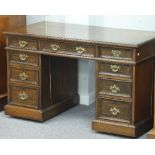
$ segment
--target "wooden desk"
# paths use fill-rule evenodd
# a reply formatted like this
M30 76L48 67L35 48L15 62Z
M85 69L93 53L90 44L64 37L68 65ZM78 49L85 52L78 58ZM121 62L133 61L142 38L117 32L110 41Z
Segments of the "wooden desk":
M6 32L7 39L8 71L8 105L5 106L5 113L12 116L40 121L44 121L73 106L77 105L79 102L79 96L77 90L77 63L78 59L83 59L94 60L96 63L96 115L92 125L93 130L110 133L134 137L138 136L152 128L153 124L153 78L155 43L155 32L150 32L127 30L104 28L98 27L46 22L42 22L25 27L27 29L19 29L13 32Z
M7 103L7 70L6 53L5 48L6 44L4 35L1 33L5 31L10 31L16 28L23 26L25 26L26 20L25 16L19 15L21 16L16 15L10 16L12 15L0 15L0 111L3 110L4 105Z

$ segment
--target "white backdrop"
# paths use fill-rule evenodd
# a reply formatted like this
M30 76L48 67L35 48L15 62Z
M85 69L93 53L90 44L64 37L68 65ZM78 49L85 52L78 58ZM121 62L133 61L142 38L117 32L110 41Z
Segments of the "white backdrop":
M28 15L27 18L27 23L29 24L40 21L45 20L58 22L73 23L78 24L91 25L107 27L119 28L130 29L142 30L151 31L155 31L155 15L134 15L136 16L130 15L126 16L128 15L120 16L122 15L117 16L99 15L82 15L84 16L76 15L47 15L49 16L37 15L33 16Z

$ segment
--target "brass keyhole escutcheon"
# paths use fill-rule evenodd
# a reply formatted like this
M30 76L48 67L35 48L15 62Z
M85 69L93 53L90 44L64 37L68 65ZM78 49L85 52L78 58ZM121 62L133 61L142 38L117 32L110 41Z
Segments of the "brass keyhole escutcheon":
M26 61L28 57L26 54L19 54L19 59L22 61Z
M121 55L121 51L119 50L112 50L112 55L116 57L119 57Z
M78 54L81 54L85 52L85 48L81 47L76 47L76 50Z
M60 50L60 46L56 44L51 44L51 48L53 51L57 51L59 48Z
M110 67L112 71L112 72L116 73L120 70L120 66L116 65L110 65Z
M111 109L109 110L112 114L113 115L115 116L119 114L120 112L121 111L117 108L115 107L111 107L113 108L109 108Z
M19 94L19 99L24 101L25 100L28 98L28 94L24 93L26 92L24 91L20 93Z
M116 94L117 93L120 91L120 88L118 87L114 84L115 85L111 85L110 88L111 92Z
M20 80L24 80L23 81L28 79L28 75L24 72L23 72L19 74Z
M26 41L19 41L19 47L21 48L25 48L28 44L28 42Z

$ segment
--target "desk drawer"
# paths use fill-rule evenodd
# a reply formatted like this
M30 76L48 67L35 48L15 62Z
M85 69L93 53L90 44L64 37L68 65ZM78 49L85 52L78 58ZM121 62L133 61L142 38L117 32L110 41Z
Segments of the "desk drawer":
M21 49L28 50L32 50L36 51L38 46L37 43L37 41L35 40L30 39L22 37L16 37L18 36L14 37L8 37L8 47L13 48Z
M131 108L131 103L122 101L117 101L101 98L99 100L99 107L100 111L99 113L101 114L98 114L102 117L106 117L107 119L109 118L125 120L130 122Z
M41 50L44 51L51 52L61 54L80 56L91 57L95 57L96 48L94 46L86 45L77 44L65 43L61 42L49 41L42 41L40 42Z
M104 63L100 62L102 63L98 63L98 69L99 75L106 74L106 75L110 75L114 76L112 75L118 76L130 78L132 78L132 66L128 65L124 65L109 63Z
M99 56L100 58L104 58L119 59L123 59L132 60L133 58L133 50L131 49L114 48L106 47L99 47Z
M99 94L102 95L108 95L119 96L131 98L132 94L131 96L132 92L132 88L131 84L133 83L129 82L115 81L111 80L103 79L98 79Z
M11 85L9 88L9 103L22 106L26 107L37 108L38 108L38 89L34 88L23 87L19 86L15 86Z
M39 55L30 53L24 52L10 51L8 51L9 58L9 62L14 63L20 64L24 64L29 65L38 66L38 56Z
M17 81L27 83L34 84L38 84L38 70L32 70L24 68L21 67L21 68L10 67L10 81Z

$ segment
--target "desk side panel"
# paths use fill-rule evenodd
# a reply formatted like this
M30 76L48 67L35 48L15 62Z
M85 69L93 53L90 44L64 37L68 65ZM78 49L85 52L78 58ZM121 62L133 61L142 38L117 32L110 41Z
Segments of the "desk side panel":
M155 47L154 44L155 42L152 41L145 44L144 44L138 48L136 53L136 57L141 57L141 56L145 58L149 57L148 58L135 65L135 92L134 117L134 122L135 124L139 122L145 121L149 119L152 119L153 115L153 100L154 92L153 88L154 84L154 64L153 55ZM152 127L152 123L153 123L152 121L151 125ZM135 58L137 59L139 58Z
M51 88L50 84L51 82L50 77L51 79L50 66L50 57L45 55L40 55L39 57L41 61L40 64L41 62L40 72L40 76L41 90L40 88L41 92L41 97L40 101L41 99L40 108L43 109L44 109L48 107L53 104L51 100Z

